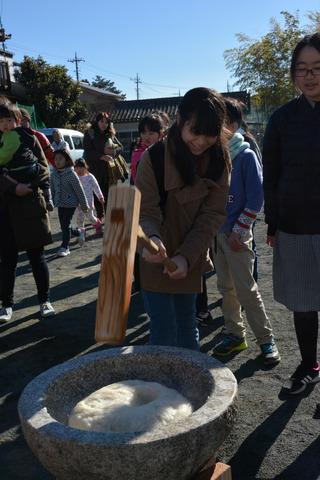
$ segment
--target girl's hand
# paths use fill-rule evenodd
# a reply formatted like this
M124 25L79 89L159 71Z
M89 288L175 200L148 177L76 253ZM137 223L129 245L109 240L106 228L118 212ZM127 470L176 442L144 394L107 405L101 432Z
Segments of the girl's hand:
M187 260L184 256L179 254L180 255L173 256L171 260L177 265L177 269L173 272L170 272L165 266L164 273L168 274L169 277L176 280L185 278L187 275L189 268Z
M112 156L108 155L102 155L100 158L100 160L102 160L106 162L108 162L113 161L113 160Z
M105 203L104 197L100 197L99 200L100 203L103 204Z
M266 241L267 245L268 245L273 248L275 245L275 236L273 235L267 235L267 239Z
M112 156L114 156L114 148L112 147L105 147L104 150L105 155Z
M18 196L25 196L32 193L34 191L30 188L30 184L27 184L19 183L16 185L15 194Z
M228 237L227 242L231 250L237 252L243 250L244 250L245 246L243 242L242 241L240 234L239 234L235 232L231 232L230 236Z
M154 236L149 238L159 247L159 252L156 254L152 254L145 248L143 248L142 255L142 256L147 262L154 263L162 263L165 258L167 257L166 250L166 249L162 242L158 237Z

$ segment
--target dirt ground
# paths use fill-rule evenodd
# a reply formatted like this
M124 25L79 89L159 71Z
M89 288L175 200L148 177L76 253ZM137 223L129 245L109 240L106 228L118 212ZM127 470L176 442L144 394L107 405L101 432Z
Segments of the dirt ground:
M33 280L25 255L21 255L16 284L16 301L14 317L10 323L0 326L0 480L36 479L45 480L53 478L39 463L27 446L22 435L17 414L17 402L22 390L36 375L57 364L96 349L94 338L95 307L102 241L90 229L86 244L81 249L73 242L70 256L62 259L55 256L60 237L55 213L52 218L55 243L47 248L47 255L51 277L51 296L57 315L50 319L40 320ZM301 396L288 399L281 394L281 383L295 368L299 359L291 315L285 308L273 301L271 280L272 252L265 244L265 226L260 219L256 227L259 258L260 289L273 325L282 360L280 364L272 368L263 366L259 357L259 350L250 331L248 332L249 348L225 362L235 375L239 383L238 420L231 434L218 452L218 459L232 466L233 480L271 480L313 480L320 479L320 416L315 409L319 399L320 385L308 390ZM214 320L210 326L200 328L202 351L211 356L213 346L221 336L222 319L218 301L219 296L216 290L216 280L214 275L208 282L210 307ZM145 344L148 339L148 323L139 294L133 294L132 298L126 344Z

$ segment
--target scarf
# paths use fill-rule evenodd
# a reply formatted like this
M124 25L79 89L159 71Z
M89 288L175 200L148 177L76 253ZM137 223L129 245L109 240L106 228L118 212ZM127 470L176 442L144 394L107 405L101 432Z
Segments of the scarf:
M229 142L229 150L232 162L236 156L247 148L251 148L249 143L244 141L244 137L239 133L238 132L233 135Z

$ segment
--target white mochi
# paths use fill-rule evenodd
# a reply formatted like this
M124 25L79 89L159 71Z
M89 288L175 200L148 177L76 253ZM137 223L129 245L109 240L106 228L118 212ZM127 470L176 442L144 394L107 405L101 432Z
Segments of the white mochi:
M149 382L138 380L128 380L122 382L114 383L97 390L79 402L73 409L69 417L69 426L84 430L100 432L138 432L154 430L161 425L165 425L188 416L192 413L192 406L190 402L175 390L155 382Z

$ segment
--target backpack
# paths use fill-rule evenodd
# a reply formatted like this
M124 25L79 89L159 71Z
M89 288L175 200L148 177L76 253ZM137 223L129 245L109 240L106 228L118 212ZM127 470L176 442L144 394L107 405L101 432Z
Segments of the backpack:
M165 206L168 192L165 190L164 183L164 164L165 146L162 140L156 143L150 147L149 147L148 151L157 184L159 194L160 198L159 206L161 210L163 217L165 216Z

